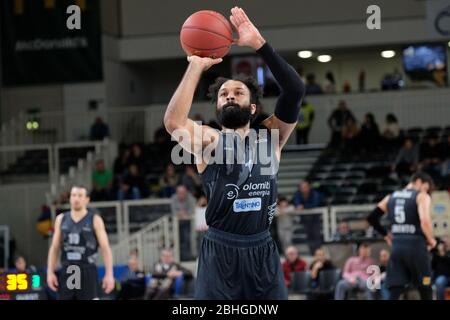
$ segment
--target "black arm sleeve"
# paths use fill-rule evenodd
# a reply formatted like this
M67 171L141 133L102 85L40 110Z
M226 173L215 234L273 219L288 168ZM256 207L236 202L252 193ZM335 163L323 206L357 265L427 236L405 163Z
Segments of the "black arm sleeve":
M270 45L266 42L257 52L263 59L271 71L278 83L281 91L277 101L274 114L277 118L286 123L295 123L298 119L301 101L305 92L305 85L298 74L283 58L278 55Z
M375 230L382 235L385 236L387 235L387 230L380 224L380 220L384 213L383 210L382 210L377 206L369 215L367 218L367 222L368 221L370 225L372 225Z

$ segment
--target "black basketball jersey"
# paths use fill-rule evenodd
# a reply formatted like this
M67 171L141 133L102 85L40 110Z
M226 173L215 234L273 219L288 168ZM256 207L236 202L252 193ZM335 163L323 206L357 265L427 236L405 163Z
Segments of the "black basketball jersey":
M418 212L417 199L418 191L413 189L404 189L402 190L393 192L390 197L387 205L388 209L388 217L391 224L391 233L394 235L413 235L424 236L421 227L420 217Z
M260 126L243 139L236 132L221 132L214 156L215 161L209 164L201 175L203 185L208 201L208 205L205 213L207 225L226 232L246 235L259 233L268 229L272 221L276 209L278 160L274 148L275 139L271 134L270 129Z
M94 228L93 221L95 213L94 211L88 209L87 215L78 222L74 222L71 216L70 211L63 213L63 216L61 224L61 239L62 251L61 262L64 267L71 264L81 265L88 264L95 264L97 259L98 243Z

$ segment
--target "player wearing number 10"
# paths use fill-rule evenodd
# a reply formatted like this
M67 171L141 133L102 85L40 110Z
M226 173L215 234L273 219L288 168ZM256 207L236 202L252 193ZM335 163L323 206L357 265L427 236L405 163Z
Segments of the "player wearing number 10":
M96 260L98 246L102 253L106 271L103 281L103 288L107 294L113 290L115 284L112 265L113 259L103 220L99 215L86 208L89 201L88 191L85 187L75 186L71 188L70 199L71 210L57 216L55 222L55 231L49 252L48 259L47 281L50 288L58 293L58 298L62 300L89 300L98 298ZM62 249L61 262L62 266L58 279L55 272L59 250Z
M392 253L387 267L386 284L389 290L391 300L397 300L410 283L419 290L422 300L432 300L431 277L431 268L428 251L436 246L436 241L433 236L432 226L430 214L431 200L429 192L433 182L428 174L421 172L417 172L411 178L410 182L405 189L394 192L383 199L369 216L368 220L375 230L384 236L389 245L392 245ZM388 213L388 217L391 224L390 234L380 223L380 218L384 213Z

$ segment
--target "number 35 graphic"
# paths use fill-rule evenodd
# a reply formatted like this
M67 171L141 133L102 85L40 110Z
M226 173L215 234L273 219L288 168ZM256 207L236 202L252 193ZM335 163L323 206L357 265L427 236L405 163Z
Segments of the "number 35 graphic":
M28 288L27 274L8 274L7 277L7 291L23 290L27 290Z

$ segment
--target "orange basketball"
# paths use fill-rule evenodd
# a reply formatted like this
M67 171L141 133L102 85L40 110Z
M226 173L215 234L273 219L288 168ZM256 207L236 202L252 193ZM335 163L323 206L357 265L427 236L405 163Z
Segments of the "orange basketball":
M187 18L182 27L180 34L181 45L184 51L189 55L196 55L201 57L220 58L224 57L229 52L233 39L231 26L227 19L222 15L214 11L207 10L204 10L196 12Z

